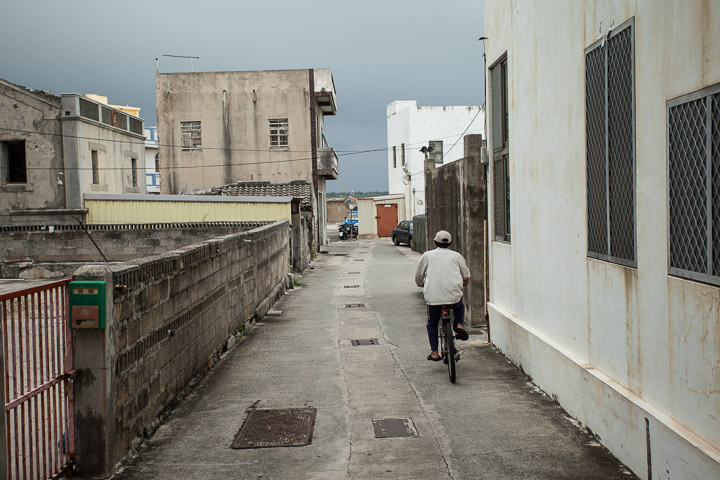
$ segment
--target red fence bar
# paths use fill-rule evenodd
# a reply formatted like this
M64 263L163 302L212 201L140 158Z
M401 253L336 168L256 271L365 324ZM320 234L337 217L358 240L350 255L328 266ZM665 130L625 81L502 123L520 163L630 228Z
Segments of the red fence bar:
M74 458L74 433L72 387L72 337L66 316L70 279L0 295L0 316L3 332L5 395L6 452L8 461L8 474L10 479L27 480L57 478L72 467Z

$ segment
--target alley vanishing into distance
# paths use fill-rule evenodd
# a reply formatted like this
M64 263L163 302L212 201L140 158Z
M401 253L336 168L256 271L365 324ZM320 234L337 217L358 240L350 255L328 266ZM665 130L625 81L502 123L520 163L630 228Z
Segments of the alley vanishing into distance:
M287 293L221 360L116 475L115 479L372 479L377 478L472 479L522 479L636 478L591 436L575 424L560 407L487 342L485 334L472 334L468 342L458 342L464 351L458 366L458 383L450 384L444 364L426 361L429 350L425 327L425 310L421 290L414 285L413 276L420 255L403 246L395 247L387 239L332 243L299 280L303 286ZM300 447L241 449L230 448L250 409L278 409L316 407L317 415L311 444ZM373 420L407 419L414 436L376 439ZM353 339L377 339L377 345L351 345Z

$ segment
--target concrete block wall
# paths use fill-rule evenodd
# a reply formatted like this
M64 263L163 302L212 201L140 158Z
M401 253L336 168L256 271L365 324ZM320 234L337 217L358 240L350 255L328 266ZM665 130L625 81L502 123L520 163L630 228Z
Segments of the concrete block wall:
M123 225L101 226L102 230L93 228L90 232L92 241L85 232L77 228L72 230L57 229L53 231L46 230L10 230L0 231L0 258L3 278L19 278L36 279L68 276L78 268L78 263L104 262L103 258L94 245L93 240L110 262L123 262L138 258L156 255L192 244L207 238L250 230L271 222L225 222L227 223L189 224L158 225L150 228L146 225Z
M471 272L471 284L465 288L464 301L466 305L467 315L473 325L485 324L485 257L486 183L485 165L481 164L481 154L482 140L480 135L469 135L464 138L465 156L459 160L436 168L433 162L426 162L425 170L426 188L426 233L427 249L435 248L432 240L437 230L445 230L451 233L453 240L452 248L463 255Z
M242 327L263 316L284 290L290 259L289 241L291 232L287 220L245 232L222 236L155 257L146 258L110 267L112 285L107 288L113 295L106 331L105 363L110 372L108 384L110 402L95 408L102 411L103 431L108 436L103 456L93 452L98 448L97 433L85 432L79 423L76 428L77 467L84 473L105 474L124 456L137 440L151 430L158 417L191 381L210 367L227 347L229 338ZM83 405L83 395L97 395L79 383L75 393L79 406ZM78 278L86 278L82 269L76 273ZM89 418L88 412L80 412L80 417ZM89 332L76 331L77 338Z

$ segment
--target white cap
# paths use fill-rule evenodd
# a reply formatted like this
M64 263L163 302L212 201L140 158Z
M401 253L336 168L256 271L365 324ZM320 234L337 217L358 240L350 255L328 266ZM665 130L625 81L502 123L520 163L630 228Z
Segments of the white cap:
M449 232L442 230L437 232L434 238L434 242L448 244L450 244L452 240L451 235Z

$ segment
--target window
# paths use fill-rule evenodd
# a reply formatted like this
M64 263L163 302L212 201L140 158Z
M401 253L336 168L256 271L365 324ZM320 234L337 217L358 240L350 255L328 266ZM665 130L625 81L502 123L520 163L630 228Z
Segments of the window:
M694 93L669 101L667 117L668 133L668 196L669 270L671 274L720 285L720 84Z
M99 171L99 167L98 150L91 150L91 155L92 177L92 184L98 185L100 184Z
M202 149L201 132L201 121L188 121L186 122L181 122L181 129L182 149Z
M586 50L586 142L588 253L591 257L631 266L636 266L635 199L634 71L634 26L632 19L609 33L607 39L600 40Z
M509 154L509 129L507 65L507 59L505 55L491 68L492 96L492 131L493 153L493 191L495 239L508 242L511 240Z
M404 166L406 165L405 150L405 143L401 144L401 165Z
M397 155L396 146L393 146L393 168L396 168L397 166Z
M443 164L443 141L430 141L429 144L431 158L434 159L435 164Z
M0 178L2 183L13 184L23 184L27 183L27 169L26 160L25 141L8 141L0 142Z
M135 158L131 158L131 183L132 187L137 187L138 185L137 164L137 159Z
M285 148L289 147L289 129L288 118L282 119L269 119L270 145L271 148Z

